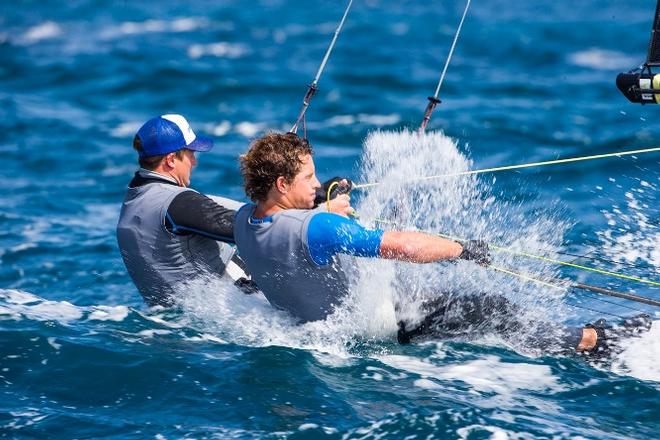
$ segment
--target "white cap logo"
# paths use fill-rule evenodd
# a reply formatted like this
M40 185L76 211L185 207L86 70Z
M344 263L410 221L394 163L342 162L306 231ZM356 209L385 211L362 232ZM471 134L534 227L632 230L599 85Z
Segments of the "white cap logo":
M196 138L196 136L186 119L183 116L176 114L161 115L162 118L172 122L177 125L183 134L186 145L190 145Z

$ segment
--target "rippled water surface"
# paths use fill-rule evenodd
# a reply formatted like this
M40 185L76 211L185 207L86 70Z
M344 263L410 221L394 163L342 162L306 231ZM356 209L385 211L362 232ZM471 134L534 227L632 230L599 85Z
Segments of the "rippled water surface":
M0 434L4 438L584 438L655 438L660 430L660 324L643 337L625 342L623 353L597 366L575 357L542 355L519 341L493 335L457 340L434 340L403 346L396 344L393 304L412 310L420 292L392 288L400 274L419 289L504 295L519 306L531 329L542 320L576 325L604 317L611 321L645 311L660 319L654 307L576 290L560 291L466 263L417 266L360 260L360 278L343 308L328 321L300 327L258 297L245 296L221 280L195 284L176 310L147 310L124 269L113 233L126 185L137 165L130 140L143 121L155 115L174 112L186 115L196 131L215 137L216 149L201 156L193 177L194 189L245 200L236 161L251 140L270 129L288 130L343 10L344 2L300 1L107 2L79 0L4 2L0 5L0 171L5 188L0 197ZM614 86L615 75L644 61L655 2L473 0L427 136L415 135L429 94L433 93L463 7L463 2L356 0L308 113L308 129L321 179L343 174L360 183L381 182L379 188L353 193L362 221L367 224L395 209L403 225L461 237L478 237L500 245L645 279L660 280L660 159L658 153L405 185L410 177L651 147L658 145L657 107L629 104ZM660 299L658 287L500 252L493 255L498 265L536 276L562 277Z

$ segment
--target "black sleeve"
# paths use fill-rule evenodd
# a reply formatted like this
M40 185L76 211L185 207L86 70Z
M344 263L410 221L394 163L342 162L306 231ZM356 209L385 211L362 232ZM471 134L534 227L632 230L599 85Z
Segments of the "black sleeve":
M168 208L165 219L165 225L168 230L179 235L198 234L212 239L234 244L233 231L235 211L218 204L208 197L194 191L186 191L176 195Z

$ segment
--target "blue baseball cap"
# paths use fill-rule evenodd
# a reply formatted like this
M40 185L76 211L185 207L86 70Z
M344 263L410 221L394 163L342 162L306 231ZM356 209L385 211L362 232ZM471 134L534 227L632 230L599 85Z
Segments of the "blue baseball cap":
M163 155L183 149L204 152L209 151L213 148L213 143L212 139L195 135L188 122L183 116L175 114L166 114L148 120L138 131L136 135L139 138L142 150L139 154L140 157L147 157Z

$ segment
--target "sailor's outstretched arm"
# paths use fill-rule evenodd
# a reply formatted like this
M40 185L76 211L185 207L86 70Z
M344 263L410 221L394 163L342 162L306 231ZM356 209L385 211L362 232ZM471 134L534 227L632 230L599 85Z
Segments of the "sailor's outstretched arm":
M380 256L383 258L394 259L419 263L429 263L434 261L456 259L460 257L463 251L463 246L457 242L432 235L419 232L391 231L387 231L383 233L380 247Z
M366 257L376 257L421 263L428 263L441 260L461 259L472 260L478 264L488 265L490 260L487 243L479 241L468 241L464 243L460 243L421 232L408 232L386 231L378 229L367 229L355 221L342 216L328 213L318 213L312 217L307 225L307 246L312 260L319 265L327 265L335 254L340 253Z

